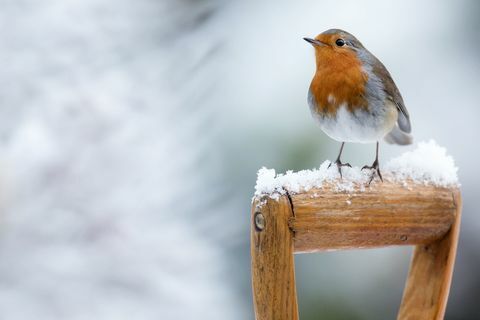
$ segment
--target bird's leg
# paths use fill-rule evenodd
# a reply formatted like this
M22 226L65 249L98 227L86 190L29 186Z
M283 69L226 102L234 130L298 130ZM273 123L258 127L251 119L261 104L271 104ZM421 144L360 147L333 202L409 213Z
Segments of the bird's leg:
M367 169L372 169L374 170L371 176L368 184L370 185L376 174L377 175L383 183L383 178L380 171L378 158L379 142L377 142L376 147L376 156L375 160L371 166L366 165L362 167L362 170Z
M352 166L348 163L342 163L340 157L341 159L341 154L342 154L345 142L342 142L340 150L337 158L335 162L334 162L336 165L341 178L342 178L342 176L341 167L346 166L350 167ZM329 169L332 164L332 162L331 162L328 167Z

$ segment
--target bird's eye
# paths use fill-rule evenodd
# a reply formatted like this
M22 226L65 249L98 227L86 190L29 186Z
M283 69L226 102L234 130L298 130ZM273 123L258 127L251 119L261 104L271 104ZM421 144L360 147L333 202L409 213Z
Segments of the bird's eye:
M345 45L345 41L342 39L337 39L335 43L336 43L337 46L341 47Z

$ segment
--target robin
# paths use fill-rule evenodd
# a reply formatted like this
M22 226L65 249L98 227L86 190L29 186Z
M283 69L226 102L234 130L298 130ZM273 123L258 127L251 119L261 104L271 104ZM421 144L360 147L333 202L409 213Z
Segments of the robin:
M309 88L308 101L312 115L318 122L322 130L331 138L341 142L340 152L335 162L341 177L341 168L345 166L352 167L349 163L341 163L341 156L345 142L360 143L376 143L376 155L375 160L371 166L366 165L362 169L371 169L372 173L369 185L376 175L383 181L379 166L378 156L379 142L382 138L389 143L403 145L412 144L410 117L400 93L390 74L382 63L359 42L351 33L338 29L330 29L313 38L303 38L315 47L316 71Z

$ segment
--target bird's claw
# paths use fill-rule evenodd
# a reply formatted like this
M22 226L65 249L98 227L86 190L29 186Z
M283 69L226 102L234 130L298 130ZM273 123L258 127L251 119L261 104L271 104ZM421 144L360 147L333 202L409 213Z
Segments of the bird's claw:
M380 171L379 164L377 160L375 160L373 164L370 166L367 165L363 166L361 170L368 169L373 171L371 175L369 180L368 185L370 185L376 175L378 175L378 176L383 183L383 178Z
M351 168L352 166L348 163L342 163L338 158L335 162L331 162L330 163L328 167L329 169L333 163L335 163L335 165L336 165L341 178L343 178L341 168L345 166L349 167Z

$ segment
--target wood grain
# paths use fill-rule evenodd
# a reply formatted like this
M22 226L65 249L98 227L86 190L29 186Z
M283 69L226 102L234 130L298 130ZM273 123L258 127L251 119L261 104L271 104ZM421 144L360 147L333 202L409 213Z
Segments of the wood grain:
M298 319L298 313L294 269L293 244L293 234L288 225L288 221L293 214L287 197L282 197L278 202L272 199L255 201L252 206L251 233L252 282L255 313L257 320L285 320ZM255 217L258 213L264 216L263 231L255 226Z
M431 319L440 320L444 318L453 271L454 264L459 235L461 214L461 201L460 194L456 193L454 198L456 210L456 216L455 221L451 229L445 237L433 243L425 245L419 245L415 249L398 316L398 320Z
M294 233L294 245L296 253L341 249L367 248L397 245L427 244L444 236L451 226L455 219L455 204L452 198L457 190L416 184L408 188L398 184L387 182L381 183L375 183L363 191L351 192L339 192L332 186L326 186L321 189L313 190L303 193L290 195L295 216L290 219L289 224Z

